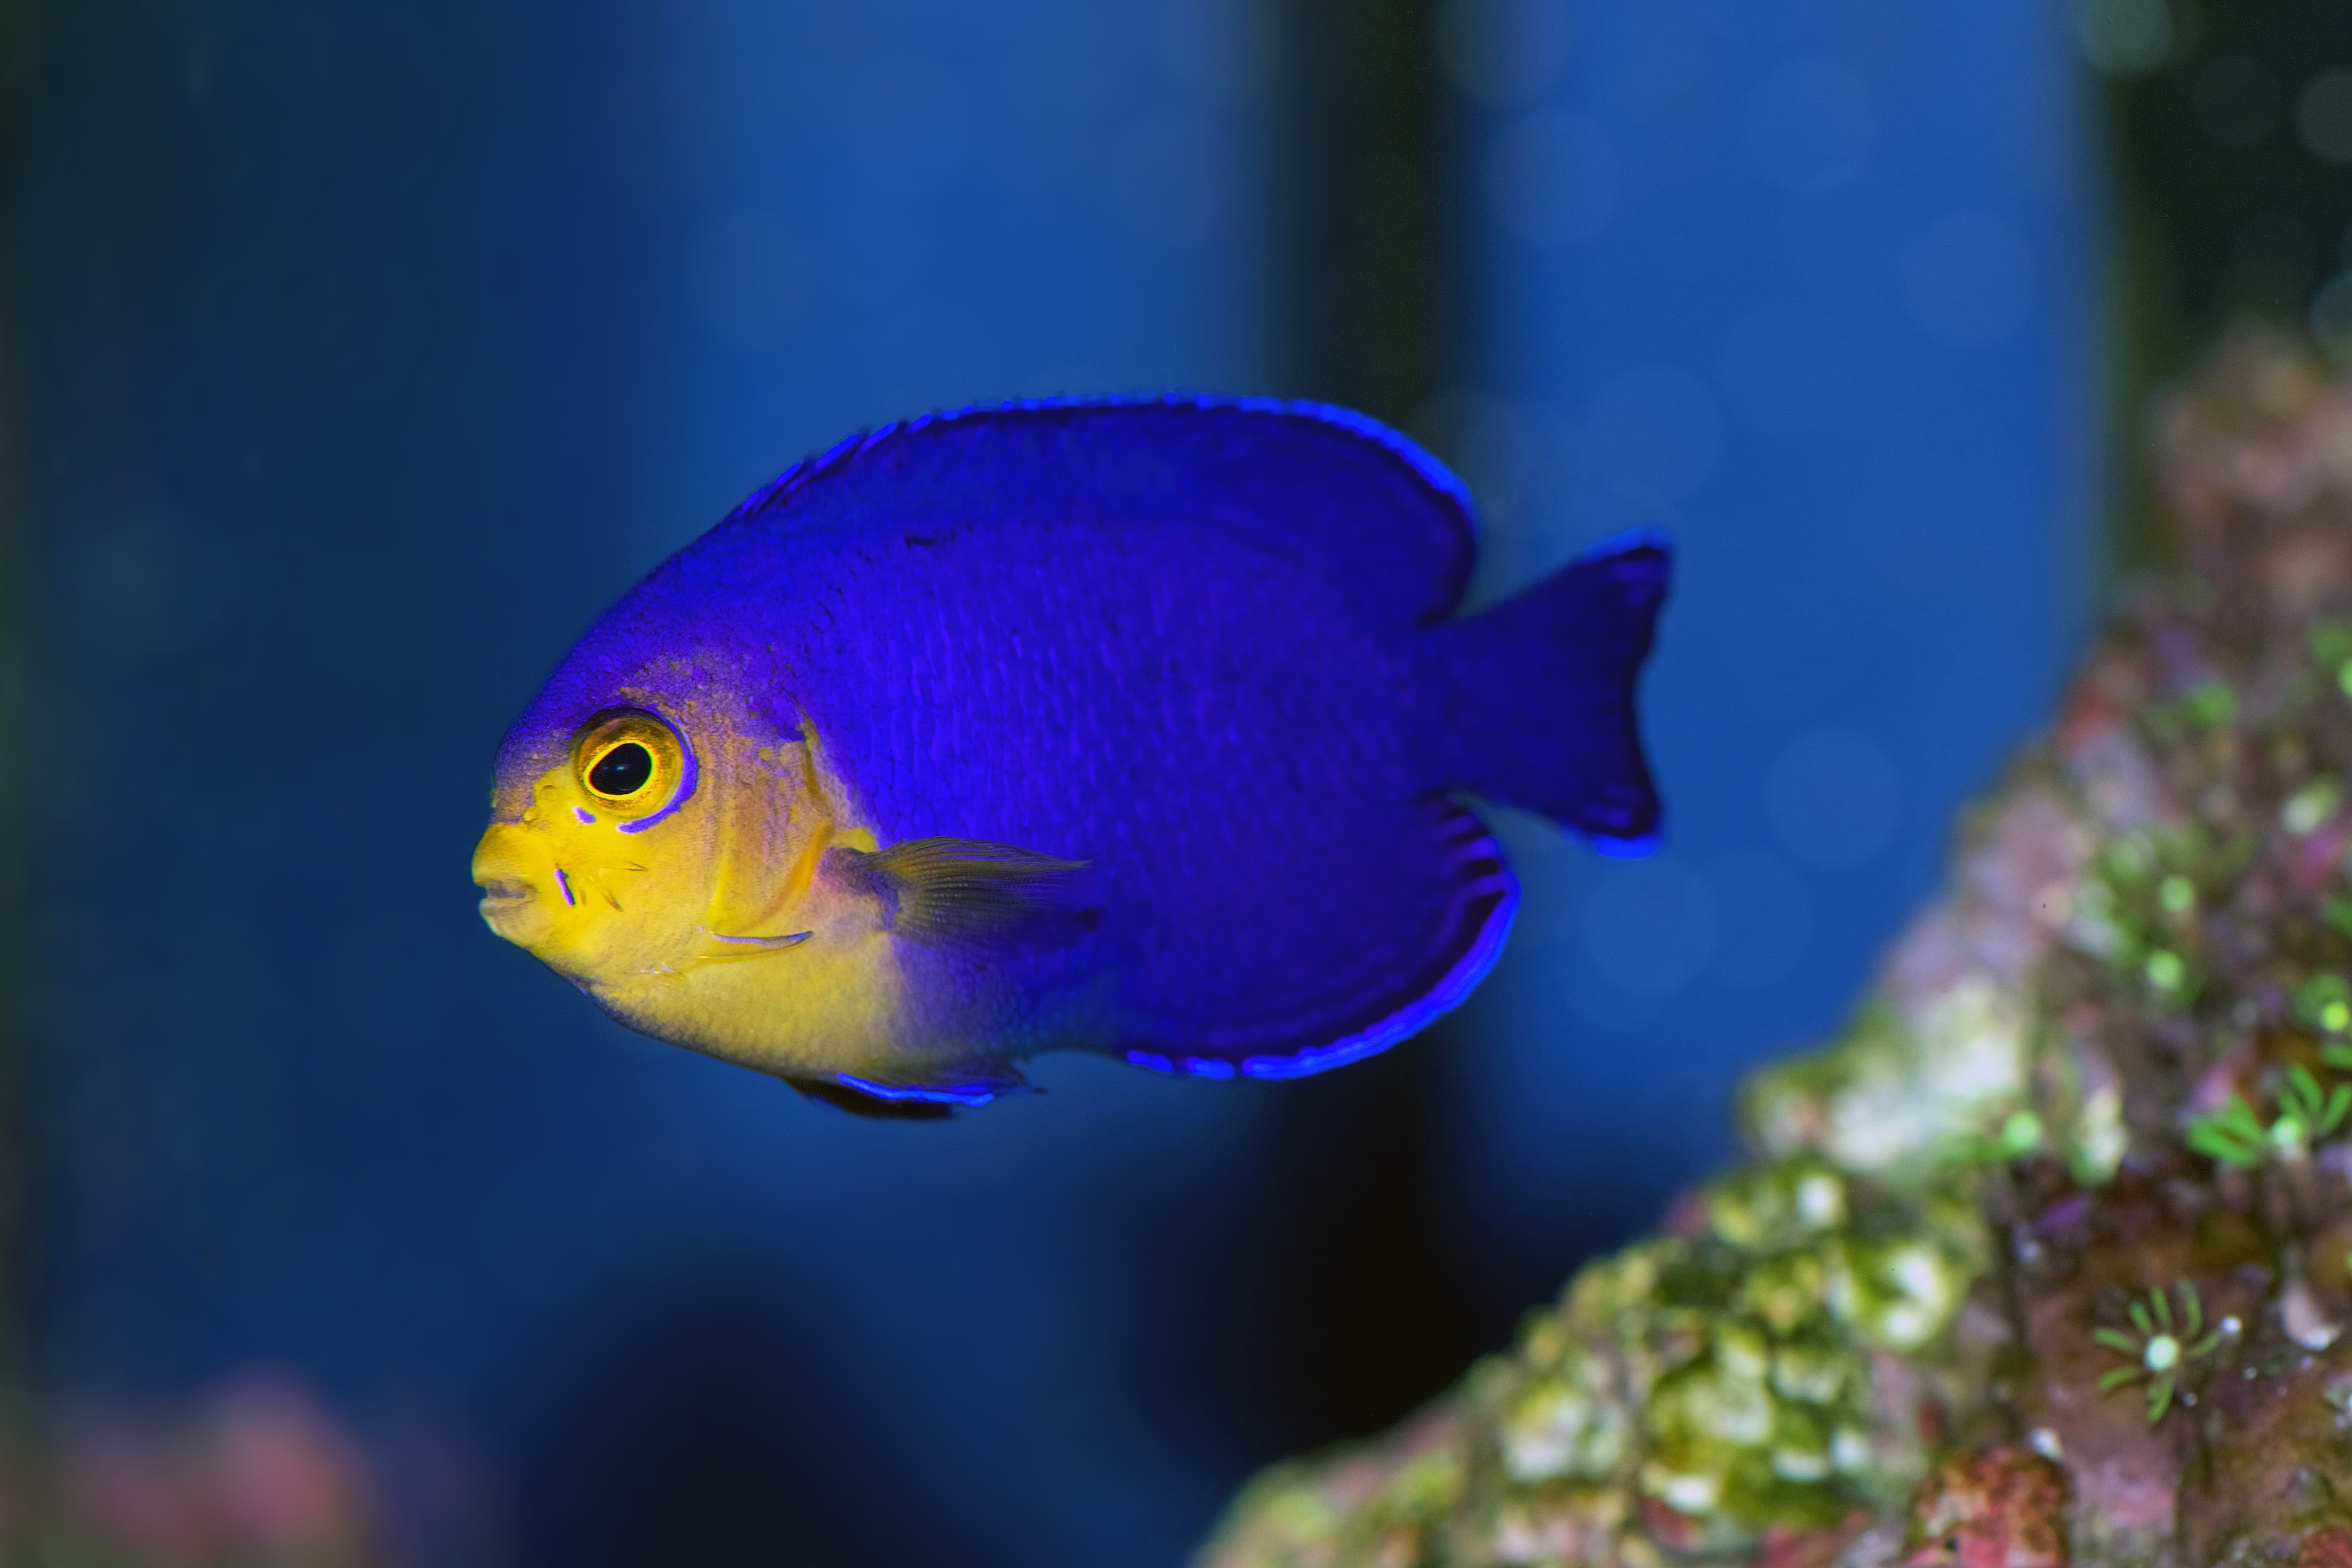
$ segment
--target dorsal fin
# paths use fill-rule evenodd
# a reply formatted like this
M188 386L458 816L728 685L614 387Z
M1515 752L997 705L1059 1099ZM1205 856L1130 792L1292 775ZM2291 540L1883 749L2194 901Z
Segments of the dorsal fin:
M1475 560L1477 530L1468 492L1445 468L1410 439L1365 416L1329 405L1272 399L1172 395L1039 400L977 406L885 426L800 462L741 502L722 523L856 524L887 505L903 514L965 525L1050 513L1219 530L1255 545L1297 550L1299 558L1337 577L1382 616L1423 624L1448 616L1459 602Z

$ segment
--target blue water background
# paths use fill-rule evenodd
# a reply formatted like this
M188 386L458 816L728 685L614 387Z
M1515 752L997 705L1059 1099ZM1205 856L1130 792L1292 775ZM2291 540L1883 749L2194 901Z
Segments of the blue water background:
M1669 805L1666 851L1647 862L1603 862L1523 819L1506 826L1529 891L1507 954L1465 1018L1476 1043L1454 1110L1456 1204L1478 1258L1531 1285L1525 1237L1600 1245L1727 1150L1727 1106L1743 1068L1837 1026L1900 919L1936 888L1959 808L2049 715L2088 624L2097 584L2097 220L2088 119L2062 12L2034 4L1886 7L1843 0L1570 7L1499 0L1519 47L1485 50L1468 29L1448 61L1475 121L1468 222L1475 376L1440 414L1487 506L1485 592L1508 591L1628 524L1662 523L1678 542L1678 575L1644 694L1647 731Z
M1283 1270L1236 1239L1288 1194L1271 1087L1174 1081L1077 1058L1043 1064L1049 1094L940 1127L877 1127L824 1113L762 1079L625 1035L478 923L466 872L496 738L569 640L625 584L777 468L864 423L978 397L1160 386L1287 391L1276 92L1284 39L1244 1L617 5L287 3L230 11L80 0L47 14L14 200L31 378L24 421L37 762L30 790L37 1373L61 1404L162 1406L263 1366L313 1385L369 1444L405 1541L430 1562L775 1561L1088 1565L1177 1562L1239 1479L1303 1435L1253 1422L1286 1350L1252 1335ZM1899 9L1827 0L1517 1L1444 24L1456 165L1449 386L1418 421L1480 486L1493 527L1481 592L1506 593L1625 523L1664 523L1683 553L1646 705L1673 826L1661 858L1605 864L1530 821L1505 824L1528 893L1510 952L1444 1044L1427 1117L1449 1284L1493 1331L1728 1152L1727 1089L1743 1066L1832 1029L1904 911L1932 887L1953 810L2043 716L2084 623L2090 581L2093 203L2065 40L2034 0Z

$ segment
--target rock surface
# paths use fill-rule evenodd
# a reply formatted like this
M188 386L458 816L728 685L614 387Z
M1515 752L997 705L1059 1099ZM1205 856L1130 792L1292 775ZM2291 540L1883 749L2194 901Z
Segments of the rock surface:
M2352 389L2290 342L2248 332L2231 339L2160 416L2153 460L2177 567L2131 593L2042 742L1964 824L1948 891L1902 934L1843 1038L1752 1079L1743 1100L1748 1160L1680 1205L1661 1234L1584 1268L1513 1344L1388 1437L1276 1467L1247 1487L1198 1560L1200 1568L1638 1568L1694 1559L1780 1568L2352 1565Z

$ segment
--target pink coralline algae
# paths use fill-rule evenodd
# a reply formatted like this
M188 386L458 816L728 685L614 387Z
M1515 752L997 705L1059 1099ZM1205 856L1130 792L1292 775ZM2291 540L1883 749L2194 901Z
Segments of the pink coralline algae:
M378 1568L393 1561L368 1460L352 1434L299 1384L274 1373L244 1375L184 1407L63 1414L14 1433L0 1461L5 1483L0 1510L0 1563L83 1568Z
M2056 1463L2027 1447L1988 1447L1954 1454L1937 1466L1910 1503L1913 1548L1904 1559L1905 1568L2063 1568L2068 1560L2065 1518L2069 1498L2064 1472Z

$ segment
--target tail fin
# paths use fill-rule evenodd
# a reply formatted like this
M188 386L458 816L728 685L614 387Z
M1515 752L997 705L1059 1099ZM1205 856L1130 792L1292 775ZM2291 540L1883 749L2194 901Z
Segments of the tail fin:
M1475 616L1439 626L1427 634L1439 700L1433 765L1437 785L1536 811L1592 839L1603 852L1641 855L1654 846L1661 810L1638 734L1633 689L1668 584L1672 550L1663 536L1643 529L1612 538L1522 595Z

